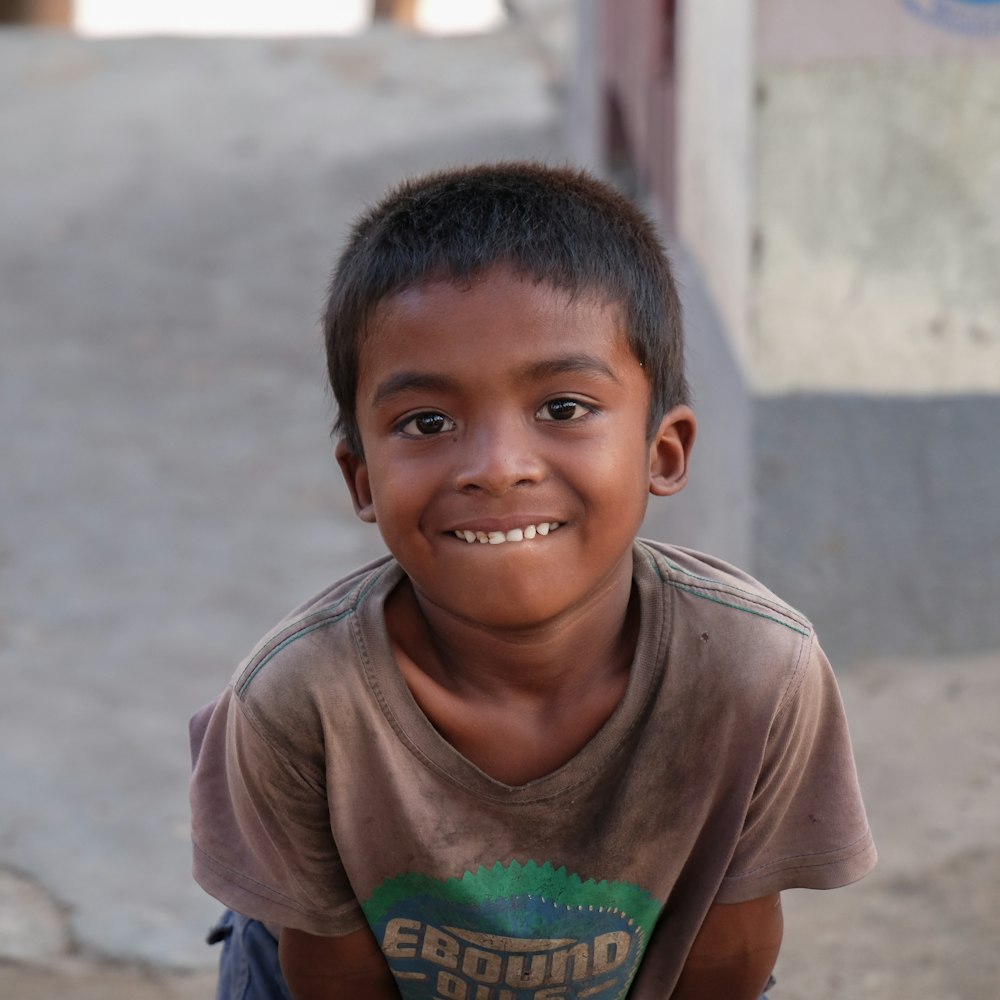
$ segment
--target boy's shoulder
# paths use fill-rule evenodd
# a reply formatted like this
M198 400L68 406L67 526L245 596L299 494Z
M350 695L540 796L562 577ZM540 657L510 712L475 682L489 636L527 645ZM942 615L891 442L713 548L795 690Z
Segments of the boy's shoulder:
M691 549L642 540L636 544L662 598L665 638L658 648L673 707L692 721L706 713L714 720L726 719L749 745L765 739L777 714L823 704L834 687L832 671L809 620L750 575L725 561Z
M645 576L652 577L661 596L666 635L661 654L671 662L674 672L687 677L703 692L710 686L715 698L738 704L780 704L800 686L807 674L824 669L825 659L810 621L753 577L724 560L687 548L642 540L635 544L646 565Z
M662 583L671 590L688 598L679 603L678 614L714 617L725 622L731 627L758 625L768 621L795 636L813 638L813 627L806 616L782 600L762 583L738 567L719 558L693 549L640 538L636 544L637 551L645 558Z
M275 691L301 689L303 683L312 680L325 684L333 680L328 667L331 662L342 662L345 655L350 655L355 643L352 633L353 620L372 598L377 605L398 580L401 569L389 555L353 571L290 611L256 645L248 657L242 661L232 679L233 695L242 702L259 701L261 696L273 697Z

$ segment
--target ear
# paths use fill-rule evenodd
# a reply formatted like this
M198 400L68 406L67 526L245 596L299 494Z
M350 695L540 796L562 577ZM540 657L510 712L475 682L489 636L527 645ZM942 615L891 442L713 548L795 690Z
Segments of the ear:
M365 523L375 523L376 515L368 475L367 467L363 459L352 450L344 439L338 442L335 451L336 458L350 493L356 514Z
M664 416L650 444L649 451L649 493L658 496L670 496L680 491L687 482L689 459L696 435L696 421L693 411L685 404L673 408Z

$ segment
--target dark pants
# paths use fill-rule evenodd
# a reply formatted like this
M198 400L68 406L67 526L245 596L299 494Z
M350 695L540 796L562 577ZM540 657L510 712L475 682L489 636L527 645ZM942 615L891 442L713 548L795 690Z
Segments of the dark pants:
M208 936L208 944L223 943L216 1000L293 1000L281 973L278 957L278 942L262 923L227 910ZM767 988L775 984L772 977ZM765 995L760 1000L769 1000Z
M262 923L245 917L227 909L219 921L210 932L206 941L211 944L222 942L216 1000L293 1000L281 973L278 956L278 942Z

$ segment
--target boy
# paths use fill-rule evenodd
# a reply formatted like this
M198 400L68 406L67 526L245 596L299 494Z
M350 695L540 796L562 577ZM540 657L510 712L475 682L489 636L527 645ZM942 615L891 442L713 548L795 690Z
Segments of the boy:
M403 185L360 218L334 274L324 323L330 375L339 410L337 457L359 518L378 525L391 557L361 569L293 612L253 652L220 700L193 720L195 878L234 911L280 927L280 961L295 998L514 1000L597 997L603 1000L756 1000L767 984L782 938L779 891L794 886L828 888L861 878L875 862L835 680L808 623L744 573L695 551L635 540L649 495L671 496L684 486L696 429L684 377L680 310L667 260L648 220L609 188L583 174L523 163L450 171Z

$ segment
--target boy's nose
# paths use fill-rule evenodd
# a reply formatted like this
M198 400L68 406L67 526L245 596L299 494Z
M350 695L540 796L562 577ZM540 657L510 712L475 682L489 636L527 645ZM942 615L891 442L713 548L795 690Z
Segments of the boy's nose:
M467 435L462 454L456 474L455 485L457 489L467 492L481 491L492 494L501 494L515 486L539 482L544 476L544 463L532 441L533 436L528 428L519 425L516 420L477 428Z

